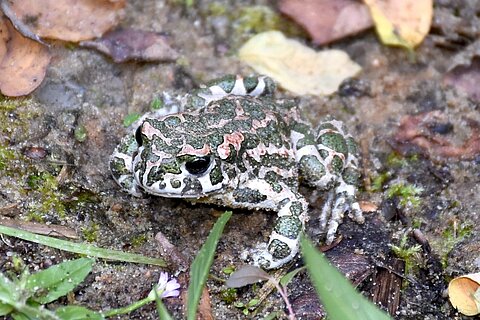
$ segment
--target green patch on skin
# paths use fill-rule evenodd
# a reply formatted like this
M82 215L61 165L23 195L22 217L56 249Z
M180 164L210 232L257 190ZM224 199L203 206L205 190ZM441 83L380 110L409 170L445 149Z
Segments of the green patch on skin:
M404 182L400 182L392 185L386 190L387 196L388 198L399 197L399 204L404 207L411 206L415 208L420 204L420 197L418 196L424 189L411 184L405 184Z
M219 164L217 164L212 170L209 175L212 186L222 182L223 180L222 170L221 169Z
M115 177L119 177L124 174L129 174L129 170L126 167L124 159L119 158L115 158L111 161L110 162L110 169Z
M267 196L261 193L257 190L252 189L248 188L240 188L242 189L237 189L233 192L233 196L237 202L242 203L258 203L263 201L267 199Z
M87 227L82 227L81 229L83 237L86 241L91 243L97 241L98 233L98 232L100 228L98 224L96 224L94 223Z
M300 159L299 166L300 171L304 177L309 177L308 181L309 180L313 181L317 181L319 180L324 176L326 172L325 168L321 162L315 156L311 155L305 155Z
M348 168L345 168L342 174L343 179L346 183L351 185L358 186L359 184L360 179L361 175L359 171L354 169L350 167L346 167Z
M274 239L270 244L268 248L269 252L271 252L274 257L278 259L282 259L287 257L290 253L290 249L287 244L277 239Z
M317 143L325 146L335 151L344 154L346 157L348 154L348 148L347 143L343 135L339 133L335 132L328 132L330 133L325 133L320 136L317 140Z
M181 186L181 181L177 179L171 179L171 182L170 183L173 188L180 188Z
M301 222L297 217L293 216L282 216L277 219L274 230L279 234L284 236L290 239L296 239L300 233L302 228L302 224Z

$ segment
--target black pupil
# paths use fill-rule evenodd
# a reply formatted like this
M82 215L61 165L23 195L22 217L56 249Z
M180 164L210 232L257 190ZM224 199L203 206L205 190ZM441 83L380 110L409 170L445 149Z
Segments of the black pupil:
M135 133L135 138L138 145L138 146L142 146L143 141L142 138L141 130L142 126L140 125L137 129Z
M185 166L187 170L190 174L198 175L203 173L206 172L209 167L210 163L210 157L205 157L197 158L194 160L186 163Z

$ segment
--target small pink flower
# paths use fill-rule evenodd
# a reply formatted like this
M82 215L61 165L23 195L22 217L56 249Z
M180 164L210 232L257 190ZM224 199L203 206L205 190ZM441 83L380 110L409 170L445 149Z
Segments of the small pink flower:
M169 276L167 272L161 272L159 280L156 288L157 290L157 294L160 298L173 297L178 297L180 293L179 289L180 285L177 281L177 279L172 277L170 280L168 280ZM154 299L154 294L153 289L152 291L149 295L149 297Z

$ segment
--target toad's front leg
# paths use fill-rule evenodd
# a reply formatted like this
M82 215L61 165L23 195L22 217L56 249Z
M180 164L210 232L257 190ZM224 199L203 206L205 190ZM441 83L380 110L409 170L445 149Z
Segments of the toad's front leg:
M295 186L290 186L281 181L272 181L268 182L261 179L249 180L244 186L232 192L232 201L235 202L236 206L249 208L273 210L277 212L277 218L268 242L259 245L250 253L256 265L266 269L279 268L293 259L298 252L300 237L305 228L305 223L308 219L308 205L305 199L296 190ZM256 199L254 204L249 202L249 199ZM256 198L247 195L257 194Z

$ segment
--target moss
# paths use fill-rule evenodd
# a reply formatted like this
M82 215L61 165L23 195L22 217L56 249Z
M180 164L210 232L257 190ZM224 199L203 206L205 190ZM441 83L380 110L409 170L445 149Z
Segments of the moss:
M96 224L94 223L87 227L82 227L81 229L83 237L87 242L94 242L96 241L98 236L98 232L100 228L98 224Z
M291 23L278 13L266 6L256 5L258 6L250 6L244 7L237 11L237 15L233 17L234 23L233 25L235 34L239 35L246 34L254 34L272 30L280 30L288 36L300 35L304 32L296 25Z
M220 299L224 302L229 305L234 303L236 301L238 297L236 288L229 288L222 290L220 294Z
M7 172L10 165L9 163L14 160L16 156L14 151L10 149L9 149L5 146L0 145L0 170L4 172Z
M49 214L55 214L61 218L65 218L65 207L63 201L63 194L59 189L58 182L55 176L48 172L39 172L39 173L28 176L27 181L27 185L34 191L29 194L30 198L37 199L29 206L28 215L30 219L38 221L38 217Z
M444 269L448 266L448 255L453 248L459 243L472 234L473 230L473 225L468 222L457 224L455 220L451 225L451 226L442 232L442 241L435 243L436 250L440 253L441 258L441 262Z
M416 245L410 246L406 243L408 238L406 233L400 241L399 245L391 245L391 249L398 258L404 260L405 264L405 272L404 270L405 275L409 275L415 272L418 267L420 266L421 262L421 258L420 254L422 250L420 245Z
M385 172L380 174L373 179L371 187L369 191L374 192L379 192L383 190L385 184L391 176L392 175L388 172Z
M405 184L404 182L400 182L392 185L387 189L387 198L399 197L399 204L404 207L408 206L417 207L420 203L420 197L417 196L423 191L423 188L410 184Z
M417 155L413 155L409 157L406 158L399 154L395 152L393 152L389 154L387 158L386 163L388 167L404 167L408 165L410 164L408 163L414 162L418 160L418 156Z
M75 139L79 142L84 142L87 138L88 134L86 129L85 126L81 125L79 125L75 128L74 133L74 135Z
M134 237L130 240L132 247L137 248L141 246L142 245L147 242L148 238L146 234L141 234Z

